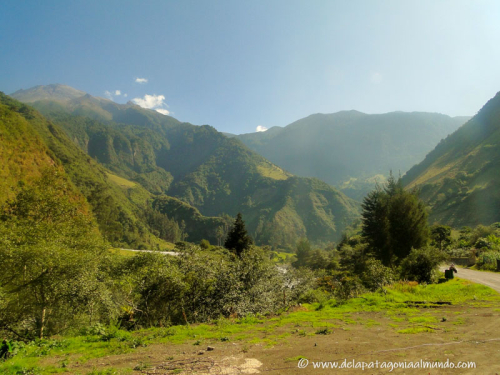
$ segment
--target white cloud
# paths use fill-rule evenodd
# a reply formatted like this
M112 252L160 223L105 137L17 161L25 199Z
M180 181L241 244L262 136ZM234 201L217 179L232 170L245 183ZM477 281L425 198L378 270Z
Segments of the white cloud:
M122 96L127 97L127 94L122 94L121 90L116 90L110 91L106 90L104 93L105 97L113 101L115 96L119 96L124 95Z
M127 97L129 95L127 94L123 94L124 97Z
M162 95L150 95L146 94L143 98L136 98L132 99L132 102L138 105L143 108L152 109L164 115L169 115L170 111L165 108L166 106L168 109L168 105L164 102L166 96Z
M138 105L144 108L150 109L154 109L159 107L163 107L165 105L164 101L166 96L162 95L150 95L146 94L143 98L136 98L132 99L133 102Z
M374 84L378 84L382 82L383 81L383 77L379 72L375 72L371 74L370 81Z
M168 110L160 108L156 109L154 109L158 112L164 115L168 115L171 113Z
M136 77L135 82L141 84L146 84L148 81L148 79L144 78L137 78Z
M268 130L268 128L261 125L260 125L256 127L256 132L264 132Z

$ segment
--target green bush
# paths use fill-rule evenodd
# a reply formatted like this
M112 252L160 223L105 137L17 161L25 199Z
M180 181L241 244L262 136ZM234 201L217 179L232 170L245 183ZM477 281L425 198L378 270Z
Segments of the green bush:
M490 271L496 270L497 266L497 260L500 259L500 252L498 251L487 251L482 253L478 256L477 267L481 269L488 270L492 270Z
M446 259L446 255L442 252L434 248L426 247L428 248L416 249L412 249L409 255L401 263L400 270L401 278L412 281L416 281L420 283L431 283L436 281L438 266Z
M307 291L302 295L301 295L297 302L302 303L309 303L307 304L316 303L321 303L325 302L330 298L330 294L324 291L325 290L315 289L311 289Z
M474 247L478 249L491 249L491 244L488 240L487 238L480 238L475 242Z
M335 281L335 285L334 294L335 298L341 301L345 301L351 298L357 297L358 295L362 294L365 290L362 284L360 279L356 276L352 277L348 276L344 276Z
M202 239L200 242L200 247L205 250L206 250L210 249L211 246L209 241L205 239Z
M395 273L389 267L385 267L380 260L371 258L366 261L364 268L366 269L361 275L361 281L366 288L371 291L375 291L387 285L391 284L395 281L396 277Z

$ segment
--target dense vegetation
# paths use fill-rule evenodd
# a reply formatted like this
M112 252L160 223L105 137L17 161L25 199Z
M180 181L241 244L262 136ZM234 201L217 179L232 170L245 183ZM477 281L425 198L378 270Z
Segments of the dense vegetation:
M343 111L332 114L315 114L299 120L283 128L273 127L267 131L236 136L250 148L284 169L300 176L315 177L337 186L350 197L359 200L374 187L375 183L390 170L403 173L420 161L443 138L454 131L469 118L463 117L452 118L441 114L415 112L411 113L397 112L384 114L370 115L355 111Z
M412 243L411 251L399 255L399 269L373 239L376 234L365 230L370 221L369 212L378 210L365 204L363 220L363 236L346 237L336 248L332 246L324 250L313 250L306 239L299 241L294 266L277 266L269 249L255 247L247 234L242 216L238 214L227 236L224 248L210 245L207 241L201 241L201 246L183 245L178 256L169 256L159 253L146 253L126 258L109 251L99 232L87 203L63 172L55 168L44 170L40 178L20 187L16 195L3 206L0 222L0 260L4 267L0 283L0 330L10 337L25 340L88 329L98 324L108 325L114 322L127 329L211 321L220 317L243 316L250 314L275 314L301 302L320 302L332 298L342 302L367 290L376 291L400 277L421 282L433 282L440 258L436 249L418 249L427 244L426 230L421 231L422 238ZM405 192L397 181L392 178L384 190L388 205L415 196L410 192ZM411 220L422 206L410 199L408 205L415 205L413 210L404 211ZM401 213L397 220L410 228L415 224ZM390 221L394 213L389 210L380 213L383 221ZM390 243L398 239L389 230Z
M479 269L494 271L497 270L497 262L500 258L500 223L496 222L489 226L479 225L474 228L465 226L458 230L451 230L451 228L446 226L437 225L432 228L442 228L449 229L445 235L440 234L434 237L435 244L442 247L451 257L466 259L469 264Z
M188 247L177 257L151 253L129 257L112 254L104 242L85 202L65 176L55 170L48 170L32 184L23 186L14 198L3 207L0 223L0 260L4 269L0 278L0 330L9 337L26 340L70 332L99 323L104 324L119 321L122 327L133 328L202 322L233 314L243 316L252 313L274 313L295 303L309 286L311 278L296 271L280 272L264 250L248 247L237 254L222 248L211 248L203 252L199 247Z
M0 102L2 113L2 121L0 121L0 129L5 138L0 144L2 151L0 155L6 174L0 185L5 194L1 194L2 198L12 196L17 190L19 183L29 182L33 178L39 177L44 167L59 165L63 167L66 174L89 203L101 231L107 240L118 246L126 246L152 248L163 246L162 241L152 233L153 229L147 222L148 207L152 207L152 195L138 184L131 184L126 180L112 174L87 155L78 149L61 128L45 119L42 115L32 108L0 93Z
M489 225L500 220L500 192L498 188L500 181L500 172L499 168L500 152L499 144L500 140L500 92L469 121L459 129L437 145L435 149L427 155L424 161L412 168L403 178L404 184L409 187L419 186L423 200L430 206L430 221L448 225L457 228L465 225L470 226L475 226L479 224Z

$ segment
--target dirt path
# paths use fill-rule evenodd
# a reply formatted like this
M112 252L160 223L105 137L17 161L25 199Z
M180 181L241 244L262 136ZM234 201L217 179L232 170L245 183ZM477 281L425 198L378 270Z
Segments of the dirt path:
M458 268L458 272L456 275L456 277L468 280L473 282L482 284L487 286L499 292L500 292L500 273L489 272L481 271L477 271L464 268ZM448 267L441 267L441 270L443 271Z
M121 250L135 252L144 252L153 253L157 253L165 255L178 256L179 254L179 252L167 251L146 250L129 249L121 248L119 249Z

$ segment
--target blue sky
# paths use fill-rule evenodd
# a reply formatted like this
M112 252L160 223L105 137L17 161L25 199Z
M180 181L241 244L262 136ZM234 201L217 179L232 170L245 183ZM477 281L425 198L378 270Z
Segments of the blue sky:
M196 124L209 124L221 131L237 133L253 132L258 127L283 126L313 113L326 113L354 109L369 113L381 113L398 110L439 112L451 115L472 115L500 89L500 1L421 0L415 1L335 1L331 0L195 1L21 1L1 0L0 5L0 90L8 93L42 84L63 83L97 96L113 93L113 100L123 103L129 100L168 111L176 118ZM136 83L137 78L147 79L147 83Z

